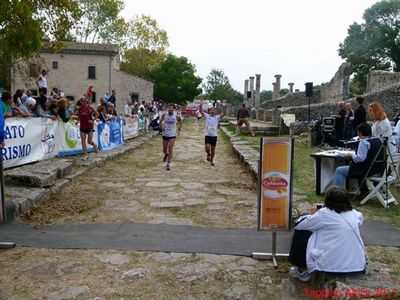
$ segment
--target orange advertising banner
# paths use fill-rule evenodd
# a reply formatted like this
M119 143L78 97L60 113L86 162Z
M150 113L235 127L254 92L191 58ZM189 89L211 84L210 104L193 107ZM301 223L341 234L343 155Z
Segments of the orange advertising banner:
M290 230L291 222L292 180L293 143L293 138L261 138L261 152L259 176L259 194L258 217L258 230Z

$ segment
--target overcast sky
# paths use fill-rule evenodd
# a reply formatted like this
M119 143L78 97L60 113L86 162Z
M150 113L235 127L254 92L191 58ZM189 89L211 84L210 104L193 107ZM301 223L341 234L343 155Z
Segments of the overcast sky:
M245 79L256 74L261 74L261 90L272 90L272 84L275 80L274 75L281 74L281 88L287 88L290 81L295 83L294 89L304 90L304 83L310 81L315 85L330 81L342 62L337 51L339 43L346 39L348 26L354 22L361 23L364 10L379 1L375 0L249 0L245 1L231 0L125 0L125 8L123 16L128 19L135 14L144 14L156 19L160 27L168 33L169 43L169 51L176 56L185 56L196 66L197 75L205 79L213 68L222 69L228 77L233 88L243 93Z

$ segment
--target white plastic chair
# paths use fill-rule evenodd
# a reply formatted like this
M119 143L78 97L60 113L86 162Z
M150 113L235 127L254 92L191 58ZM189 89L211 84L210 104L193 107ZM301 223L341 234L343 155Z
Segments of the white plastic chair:
M400 154L392 154L392 159L388 154L387 161L387 166L384 171L383 175L378 177L367 177L365 182L370 192L361 200L360 204L365 204L369 200L376 197L382 205L386 208L391 203L398 205L398 203L389 189L391 185L399 180L399 172L400 158ZM390 172L388 176L386 176L386 172Z

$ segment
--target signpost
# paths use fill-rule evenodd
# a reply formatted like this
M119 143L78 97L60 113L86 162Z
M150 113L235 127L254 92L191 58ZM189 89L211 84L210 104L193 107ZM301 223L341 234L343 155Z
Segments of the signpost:
M276 253L276 239L277 231L287 230L291 230L291 213L292 191L292 173L293 151L293 138L261 138L260 145L260 160L258 176L259 197L258 202L258 230L265 230L272 231L272 249L271 253L253 253L253 257L257 259L272 259L275 267L277 267L276 257L287 257L289 254Z
M0 195L0 223L2 223L6 221L5 196L4 189L4 177L3 160L3 156L1 152L2 148L0 148L0 190L1 188ZM0 241L0 249L12 248L16 246L14 242L4 242Z

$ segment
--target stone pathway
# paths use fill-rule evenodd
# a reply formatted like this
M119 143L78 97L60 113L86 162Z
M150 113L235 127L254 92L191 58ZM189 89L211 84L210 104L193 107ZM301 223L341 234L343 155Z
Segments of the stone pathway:
M28 220L31 224L42 223L74 224L93 223L113 223L129 220L140 223L159 223L193 225L209 227L232 228L256 227L257 197L255 182L233 153L231 146L225 138L219 137L214 167L207 164L203 147L203 127L198 127L194 119L187 119L181 136L177 139L171 171L166 171L162 162L161 138L157 137L146 144L98 167L76 179L58 194L36 210L34 215L20 220ZM287 273L288 265L285 261L280 262L278 269L274 269L270 261L259 261L246 257L193 253L177 253L118 251L114 250L42 249L16 247L10 250L0 250L0 299L183 299L187 300L204 299L306 299L303 288L311 286L289 278ZM381 281L385 280L393 289L398 282L391 281L390 268L385 265L372 264L372 271L378 274Z

